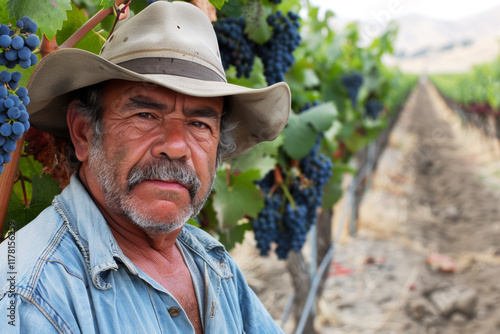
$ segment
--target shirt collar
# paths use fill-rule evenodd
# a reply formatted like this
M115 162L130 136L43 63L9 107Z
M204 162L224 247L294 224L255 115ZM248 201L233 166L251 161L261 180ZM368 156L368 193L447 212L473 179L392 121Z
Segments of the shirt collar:
M119 247L106 221L78 177L77 172L71 176L70 183L61 194L55 197L53 204L55 208L63 218L81 251L83 255L93 283L96 288L103 290L111 288L110 284L105 281L105 273L110 270L118 270L117 258L122 262L131 274L137 275L138 271L136 266L125 256ZM201 229L191 225L185 225L177 238L199 256L222 278L227 278L232 276L230 269L227 264L226 253L223 245Z
M65 188L61 194L55 197L53 204L56 209L61 215L68 226L69 231L73 236L83 255L93 283L97 289L108 289L112 286L102 278L107 270L118 270L118 265L115 259L119 259L131 273L136 275L138 272L135 266L122 252L112 234L105 219L84 187L76 173L71 176L70 184Z

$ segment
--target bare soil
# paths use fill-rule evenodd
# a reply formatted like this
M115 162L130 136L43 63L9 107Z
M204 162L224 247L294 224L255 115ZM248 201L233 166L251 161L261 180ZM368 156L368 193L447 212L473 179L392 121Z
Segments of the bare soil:
M361 205L356 236L344 236L336 250L323 295L316 307L316 330L322 334L339 333L500 333L500 217L499 213L500 185L500 146L497 139L482 137L476 129L464 127L458 116L444 101L429 82L423 81L410 97L391 135L389 144L383 154ZM287 333L292 333L295 325L291 317L282 325L281 320L292 289L285 262L277 260L275 256L260 258L254 247L253 236L249 233L246 242L231 253L242 268L248 281L274 317ZM339 204L332 224L337 224L342 203ZM432 254L439 254L442 260L427 262Z

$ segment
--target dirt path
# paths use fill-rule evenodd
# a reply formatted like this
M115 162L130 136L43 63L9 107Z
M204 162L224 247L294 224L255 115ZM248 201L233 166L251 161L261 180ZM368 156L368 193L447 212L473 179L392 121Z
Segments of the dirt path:
M500 186L500 150L497 142L483 139L473 131L464 131L456 114L451 111L431 85L423 82L410 98L392 133L389 145L382 156L370 190L366 194L361 207L357 237L347 239L338 249L318 309L317 326L323 334L340 333L500 333L500 217L499 212ZM276 319L281 317L290 292L290 280L284 264L273 259L261 260L249 259L253 254L249 245L235 249L234 255L242 267L249 281ZM426 261L431 253L445 256L431 266ZM293 326L290 320L284 327L289 333Z

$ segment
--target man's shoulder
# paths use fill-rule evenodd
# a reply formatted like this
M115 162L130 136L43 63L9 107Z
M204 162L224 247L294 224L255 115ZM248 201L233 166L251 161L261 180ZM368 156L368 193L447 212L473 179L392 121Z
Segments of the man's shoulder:
M207 251L217 248L225 250L224 246L217 240L211 235L207 232L198 227L188 224L186 224L183 228L182 232L179 237L188 243L196 242L201 246Z
M68 263L80 268L84 262L72 235L70 234L67 226L62 218L52 205L43 211L38 217L21 229L8 237L5 241L0 244L0 277L4 277L8 272L15 272L17 282L16 286L30 290L31 285L36 285L38 279L43 276L44 267L49 263L53 263L60 262L67 266ZM0 284L0 299L6 288L6 284L3 280Z

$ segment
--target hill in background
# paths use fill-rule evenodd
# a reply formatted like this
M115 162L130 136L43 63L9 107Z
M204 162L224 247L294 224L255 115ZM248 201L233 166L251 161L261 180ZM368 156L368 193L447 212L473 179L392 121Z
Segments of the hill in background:
M500 6L491 10L462 19L452 21L438 20L415 14L402 17L396 20L399 27L398 33L395 43L395 54L384 59L387 65L397 66L405 72L426 74L427 73L450 73L465 72L475 65L491 61L498 57L500 53ZM362 37L364 31L368 31L375 26L374 22L360 22L360 32ZM336 17L332 21L335 28L340 28L351 20ZM380 32L384 29L379 28Z

